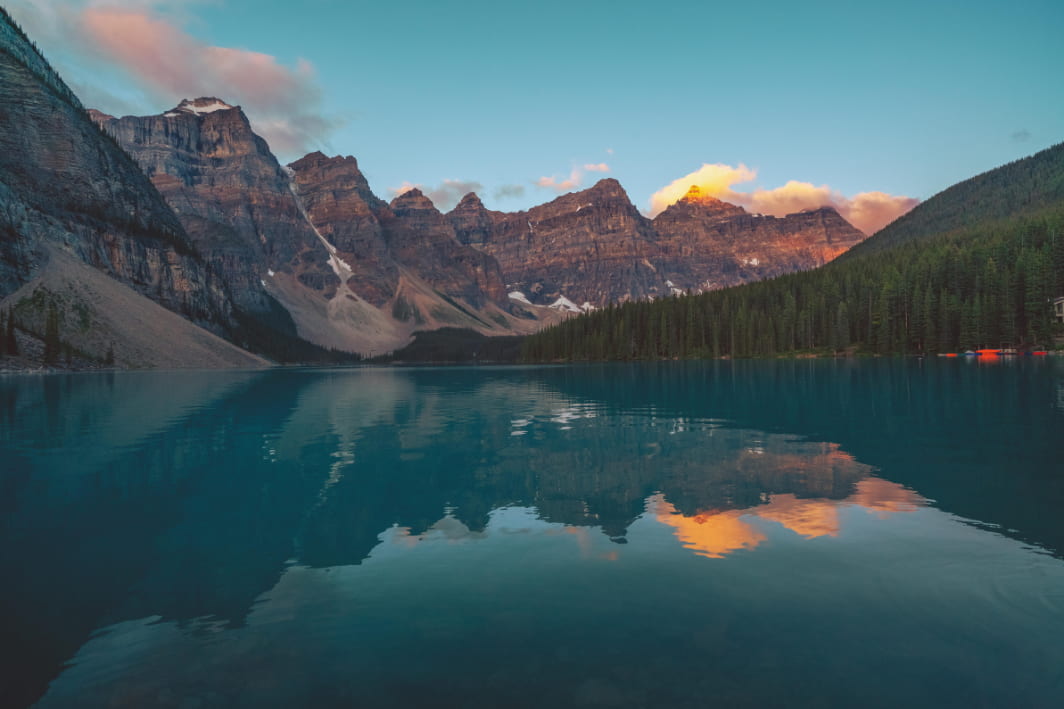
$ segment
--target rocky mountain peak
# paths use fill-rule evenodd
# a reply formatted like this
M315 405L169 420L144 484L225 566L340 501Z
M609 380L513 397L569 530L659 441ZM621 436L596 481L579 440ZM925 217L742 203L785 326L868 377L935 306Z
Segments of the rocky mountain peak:
M692 205L697 205L705 210L715 213L740 214L746 212L743 208L723 201L705 192L697 185L692 185L679 202Z
M328 156L320 151L313 151L288 166L297 171L323 167L336 167L343 166L358 172L358 164L356 158L349 156Z
M488 211L481 200L473 191L463 197L451 212L446 215L456 232L456 238L463 244L482 246L490 239L494 226L493 212Z
M590 197L592 195L602 198L611 197L619 197L627 200L628 196L620 182L614 178L603 178L586 191Z
M474 192L470 192L463 196L456 206L453 211L458 211L481 210L486 209L478 195Z
M400 194L395 197L390 204L392 211L396 213L414 211L438 211L435 206L429 198L423 194L421 190L415 187Z
M228 110L236 108L216 97L200 97L193 99L184 99L178 104L180 105L163 115L170 116L182 113L198 115L203 115L215 112L221 110Z
M331 159L320 151L314 151L307 154L298 160L289 165L294 167L297 164L309 166L318 165Z
M93 108L86 109L89 117L94 123L101 124L114 119L116 117Z

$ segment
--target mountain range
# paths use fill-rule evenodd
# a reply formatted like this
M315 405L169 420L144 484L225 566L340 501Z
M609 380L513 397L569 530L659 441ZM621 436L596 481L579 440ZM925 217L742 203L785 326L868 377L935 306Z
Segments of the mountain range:
M283 360L296 340L310 343L295 360L333 351L377 355L408 344L413 332L458 327L493 336L529 334L570 316L616 303L712 290L820 266L865 239L831 207L778 217L755 214L700 193L697 186L652 220L640 212L613 178L518 213L491 211L471 192L445 215L417 188L401 193L388 202L375 195L355 158L314 153L282 166L241 109L213 96L189 99L158 115L115 117L84 107L5 12L0 18L0 72L7 94L0 111L0 309L12 310L26 356L39 347L53 311L68 360L103 361L109 350L119 367L256 365L264 361L235 346L250 347L269 359ZM143 323L125 315L143 311Z
M1062 143L947 188L826 266L736 288L684 298L627 304L544 330L523 341L523 358L534 361L773 356L791 354L961 355L981 349L1044 354L1051 348L1064 346L1064 319L1054 311L1064 305L1064 147Z

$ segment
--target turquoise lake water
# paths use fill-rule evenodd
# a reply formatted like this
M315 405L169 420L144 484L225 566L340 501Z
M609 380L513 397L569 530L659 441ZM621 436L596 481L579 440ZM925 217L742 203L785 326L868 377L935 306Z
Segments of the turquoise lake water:
M277 707L300 706L635 707L1064 707L1064 358L1017 358L989 363L929 360L727 362L515 368L355 369L7 376L0 386L0 707Z

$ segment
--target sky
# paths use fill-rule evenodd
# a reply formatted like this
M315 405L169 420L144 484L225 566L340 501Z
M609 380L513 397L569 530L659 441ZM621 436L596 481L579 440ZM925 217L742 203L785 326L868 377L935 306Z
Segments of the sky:
M636 205L652 216L695 184L717 197L769 215L829 204L868 232L955 182L1064 141L1064 3L1059 0L864 2L764 0L758 3L543 0L538 2L301 0L1 0L87 106L116 115L162 113L185 97L216 96L241 107L285 164L312 150L355 156L376 194L386 199L417 185L444 211L471 189L492 209L518 211L609 177L619 179Z

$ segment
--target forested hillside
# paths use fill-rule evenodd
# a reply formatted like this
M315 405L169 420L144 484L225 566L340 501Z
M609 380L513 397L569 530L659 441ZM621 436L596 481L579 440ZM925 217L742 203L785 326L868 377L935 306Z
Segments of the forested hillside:
M1016 215L1034 213L1064 201L1064 142L1029 157L1017 160L954 185L927 200L842 256L843 260L887 249L916 239L974 226Z
M1048 195L1061 188L1064 171L1064 144L960 184L926 203L927 208L912 224L887 227L893 243L836 261L816 270L709 293L615 306L573 319L528 338L522 356L529 361L763 356L787 353L852 351L885 354L934 353L1008 344L1022 347L1047 346L1062 327L1054 322L1052 299L1064 294L1064 193L1051 202ZM920 232L937 224L950 226L934 236Z

